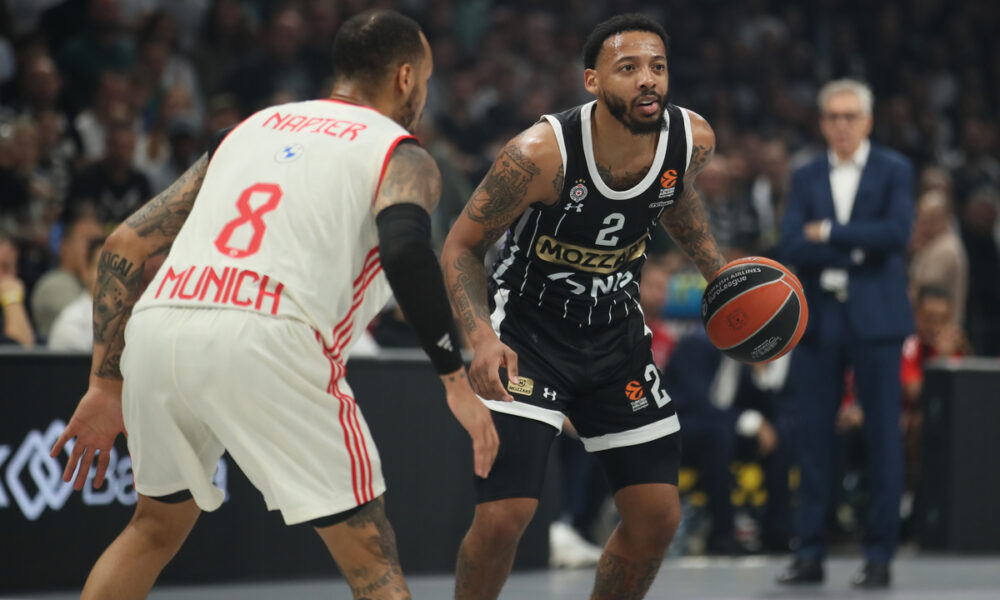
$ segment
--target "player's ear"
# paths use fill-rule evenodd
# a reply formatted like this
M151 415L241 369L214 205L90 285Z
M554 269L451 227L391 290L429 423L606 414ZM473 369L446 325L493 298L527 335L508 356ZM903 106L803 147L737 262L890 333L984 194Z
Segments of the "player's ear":
M410 91L415 84L415 73L413 67L410 63L405 63L398 68L395 83L397 88L404 96L408 95Z
M598 93L600 88L597 79L597 71L594 69L584 69L584 81L585 89L590 93L596 96Z

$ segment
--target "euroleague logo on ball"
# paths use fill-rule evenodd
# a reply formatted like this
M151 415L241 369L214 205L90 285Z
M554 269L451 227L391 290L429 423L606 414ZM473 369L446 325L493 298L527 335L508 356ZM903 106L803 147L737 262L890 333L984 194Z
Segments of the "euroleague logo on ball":
M639 381L633 380L628 382L625 388L626 397L631 401L636 401L641 399L644 395L644 391Z

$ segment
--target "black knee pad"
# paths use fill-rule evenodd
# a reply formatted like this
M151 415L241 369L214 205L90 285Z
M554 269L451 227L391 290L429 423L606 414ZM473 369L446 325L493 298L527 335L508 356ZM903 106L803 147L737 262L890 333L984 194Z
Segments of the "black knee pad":
M475 484L477 503L503 499L525 497L538 499L541 493L550 447L558 432L553 426L531 419L492 411L493 420L497 430L500 442L498 453L487 479L476 477Z
M306 522L315 528L322 528L335 525L345 521L363 509L376 499L342 512L337 513L323 517L320 517Z
M178 504L187 501L193 497L189 490L185 489L171 494L160 496L147 496L151 499L162 503L171 504Z
M626 486L650 483L665 483L677 486L680 455L680 436L676 433L641 444L614 448L593 453L602 466L613 494Z

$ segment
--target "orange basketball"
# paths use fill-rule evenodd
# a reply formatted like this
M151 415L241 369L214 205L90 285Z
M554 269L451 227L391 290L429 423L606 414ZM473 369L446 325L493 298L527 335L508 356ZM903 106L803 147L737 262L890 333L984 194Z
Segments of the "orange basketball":
M765 362L776 359L791 350L801 339L808 321L808 309L801 283L788 269L778 262L766 258L753 256L732 261L716 274L706 288L702 300L702 316L709 339L726 355L743 362Z

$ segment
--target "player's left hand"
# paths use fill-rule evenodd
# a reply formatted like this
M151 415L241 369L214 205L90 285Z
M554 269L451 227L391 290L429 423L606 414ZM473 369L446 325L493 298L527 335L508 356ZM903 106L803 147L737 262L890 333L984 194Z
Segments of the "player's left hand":
M466 430L472 439L474 455L474 471L479 477L486 478L496 457L499 446L499 438L489 410L475 394L469 384L463 367L459 372L441 376L445 385L447 403L454 416Z
M95 489L102 486L110 458L110 450L119 433L125 433L121 405L121 382L99 378L92 376L89 389L82 398L68 425L53 446L51 456L56 457L70 439L75 438L69 461L63 473L63 481L70 482L76 469L77 475L74 485L75 490L82 490L88 476L90 468L96 456L97 460L97 469L93 484Z

